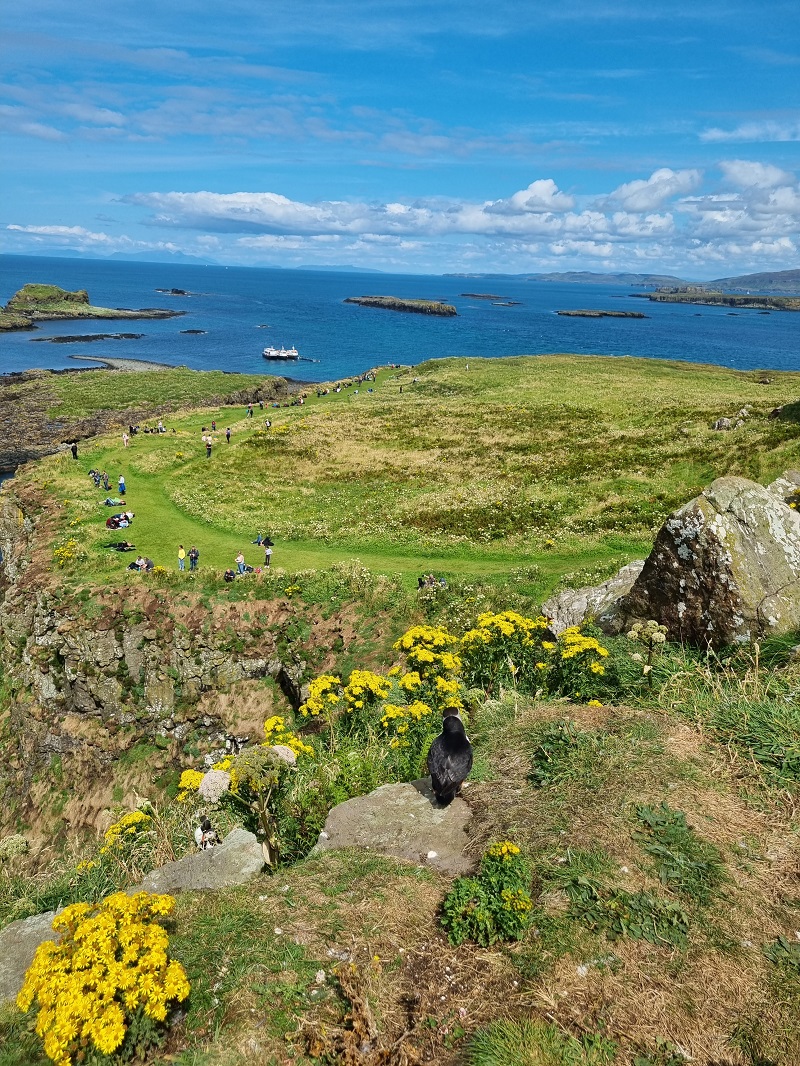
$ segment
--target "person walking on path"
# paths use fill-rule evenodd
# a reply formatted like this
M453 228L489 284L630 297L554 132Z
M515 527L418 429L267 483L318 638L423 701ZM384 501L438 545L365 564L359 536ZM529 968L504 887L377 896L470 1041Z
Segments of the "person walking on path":
M119 495L124 497L126 493L126 485L124 475L120 474L118 483L118 487Z
M239 574L244 574L245 570L245 559L243 553L240 551L237 555L235 560L237 568Z
M228 427L225 434L226 436L226 441L229 445L230 442L231 436L231 431L230 427Z
M270 568L272 552L272 548L271 544L267 541L265 541L265 555L264 564L265 568Z
M178 547L178 567L180 571L185 571L185 563L186 553L184 548L182 544Z
M129 444L129 436L127 432L123 430L122 438L124 447L127 448Z
M78 460L78 446L77 442L73 442L70 446L71 451L73 459Z
M193 544L189 551L188 555L190 563L190 571L194 571L198 568L199 555L199 551Z

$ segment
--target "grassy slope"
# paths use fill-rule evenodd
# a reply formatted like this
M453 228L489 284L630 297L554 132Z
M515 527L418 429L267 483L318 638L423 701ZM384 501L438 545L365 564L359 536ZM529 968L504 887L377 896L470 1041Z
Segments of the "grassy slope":
M292 570L322 566L356 555L377 571L403 573L409 581L423 569L451 575L504 575L523 565L541 567L543 592L566 572L619 563L647 552L654 530L668 513L722 473L738 473L764 481L796 462L798 429L793 423L767 419L770 409L796 396L800 375L769 373L769 384L758 383L764 375L650 360L558 356L493 360L438 360L411 370L381 372L375 385L309 398L305 405L246 416L244 408L208 409L167 419L168 435L138 436L126 451L118 438L101 438L83 447L78 465L58 456L30 476L47 479L58 496L70 499L63 528L75 528L88 549L101 541L99 495L84 476L90 465L127 478L129 506L138 514L131 539L158 563L173 567L178 543L198 543L205 566L226 567L242 547L250 563L261 563L261 553L248 545L262 529L278 542L272 563ZM57 412L85 413L97 406L186 397L201 378L206 395L217 386L215 375L165 374L126 375L122 382L111 373L62 377L54 384L64 399ZM750 404L754 416L732 434L712 431L710 422ZM208 461L199 435L214 417L218 426L213 455ZM91 578L103 553L91 550L77 577ZM226 445L223 430L232 426L232 443ZM273 419L270 431L263 428L264 413ZM100 567L106 579L114 563ZM221 374L220 387L235 383Z

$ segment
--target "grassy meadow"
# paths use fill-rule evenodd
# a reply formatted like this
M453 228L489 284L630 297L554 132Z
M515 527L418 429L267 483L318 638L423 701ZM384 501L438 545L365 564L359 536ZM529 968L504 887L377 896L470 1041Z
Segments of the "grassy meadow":
M376 572L402 574L409 583L423 570L450 577L506 578L521 567L535 574L542 595L564 578L588 580L648 551L655 531L668 514L721 474L734 473L765 482L797 461L800 430L794 420L768 419L769 412L797 396L800 374L742 373L716 367L627 358L555 356L489 360L437 360L409 369L379 371L376 381L318 397L312 387L303 406L257 409L249 420L244 407L208 408L168 416L166 435L136 435L126 450L118 433L82 444L78 463L63 455L47 459L28 474L64 503L57 538L75 537L81 548L70 570L77 579L108 578L124 564L99 547L107 538L102 521L110 512L86 475L91 467L108 471L114 489L120 472L128 484L126 506L137 514L128 538L159 565L174 568L178 543L198 545L203 566L224 570L242 548L251 566L264 561L252 543L260 530L276 541L273 564L291 570L321 567L355 556ZM94 408L186 400L197 377L206 393L218 386L212 375L179 370L132 375L64 375L51 384L62 398L54 413L86 414ZM747 406L752 414L733 432L714 432L712 423ZM212 457L207 460L201 435L216 420ZM220 390L233 384L229 375L220 375Z
M137 434L126 449L117 431L26 467L8 488L40 511L37 580L60 586L89 620L115 597L135 616L147 597L178 616L199 607L207 624L224 609L234 656L244 620L269 627L265 601L281 601L288 623L280 654L301 649L305 680L335 687L352 671L380 672L319 719L295 713L269 677L205 692L199 705L183 708L195 724L237 701L248 710L257 742L266 716L279 714L308 746L274 799L282 862L244 886L213 893L181 893L168 927L171 952L185 968L192 989L160 1048L141 1052L149 1066L335 1066L685 1066L793 1066L800 1061L800 847L796 830L800 784L800 633L713 653L621 636L574 635L594 663L539 634L535 652L517 638L529 620L499 624L485 647L471 632L481 611L521 611L534 617L543 596L561 583L592 583L648 549L663 518L721 474L740 474L765 483L800 461L799 374L754 373L652 360L557 355L499 360L450 359L379 371L375 380L278 408L199 406L164 416L166 434ZM431 734L412 731L410 700L428 699L432 724L456 691L476 759L464 794L472 813L468 853L477 858L505 839L519 848L528 902L514 938L449 937L441 916L458 883L435 870L358 850L308 854L330 806L385 782L417 778ZM146 809L147 824L109 849L100 831L52 835L42 852L0 854L0 924L71 901L94 901L189 851L205 798L176 795L181 770L203 770L208 741L199 727L182 740L167 775L158 743L139 742L120 756L107 818ZM192 371L67 375L46 383L62 398L51 414L174 402L192 392ZM31 1013L0 1008L0 1066L47 1066ZM87 475L90 467L126 477L133 527L109 533L103 496ZM78 794L65 756L17 767L19 786ZM0 756L11 766L26 694L10 684L0 682ZM221 575L240 548L252 565L264 560L253 541L258 530L275 540L272 572L223 585ZM104 542L128 539L166 571L134 576ZM408 628L441 666L431 673L396 640ZM201 549L199 574L177 573L177 544ZM240 821L239 808L221 803L211 813L223 834ZM413 593L419 573L448 577L448 587ZM750 415L731 433L710 427L746 407ZM400 763L410 735L420 742L417 763ZM210 459L200 436L214 419L217 425ZM467 884L464 925L479 917ZM56 732L61 710L35 707ZM338 640L316 622L339 618ZM130 730L149 729L149 719L134 717Z

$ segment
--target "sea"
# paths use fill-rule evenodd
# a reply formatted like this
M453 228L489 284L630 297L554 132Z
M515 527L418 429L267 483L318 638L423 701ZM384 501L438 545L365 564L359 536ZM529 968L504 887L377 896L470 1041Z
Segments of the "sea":
M61 321L41 323L36 330L0 334L0 373L40 367L61 370L92 366L73 356L122 357L197 369L249 373L279 373L308 382L344 379L381 364L416 364L436 357L493 358L556 353L644 357L712 364L743 370L800 370L800 313L660 304L632 297L645 290L612 284L576 284L518 279L233 267L0 255L0 304L29 282L54 284L69 290L87 289L92 304L105 307L177 309L186 314L166 320ZM343 302L346 297L366 294L439 300L456 305L458 317L446 318L369 308ZM643 311L647 319L562 317L556 311L580 309ZM301 359L287 365L263 359L264 347L297 347ZM101 333L135 333L138 338L53 343L49 338ZM492 294L498 300L476 299L466 293ZM158 290L183 289L188 295L178 297Z

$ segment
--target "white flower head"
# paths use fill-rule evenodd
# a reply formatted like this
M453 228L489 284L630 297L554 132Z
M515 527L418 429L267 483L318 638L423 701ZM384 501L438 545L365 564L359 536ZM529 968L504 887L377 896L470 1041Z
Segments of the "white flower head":
M212 803L218 802L222 795L229 789L231 780L230 775L226 772L212 769L204 775L198 790L207 802Z

